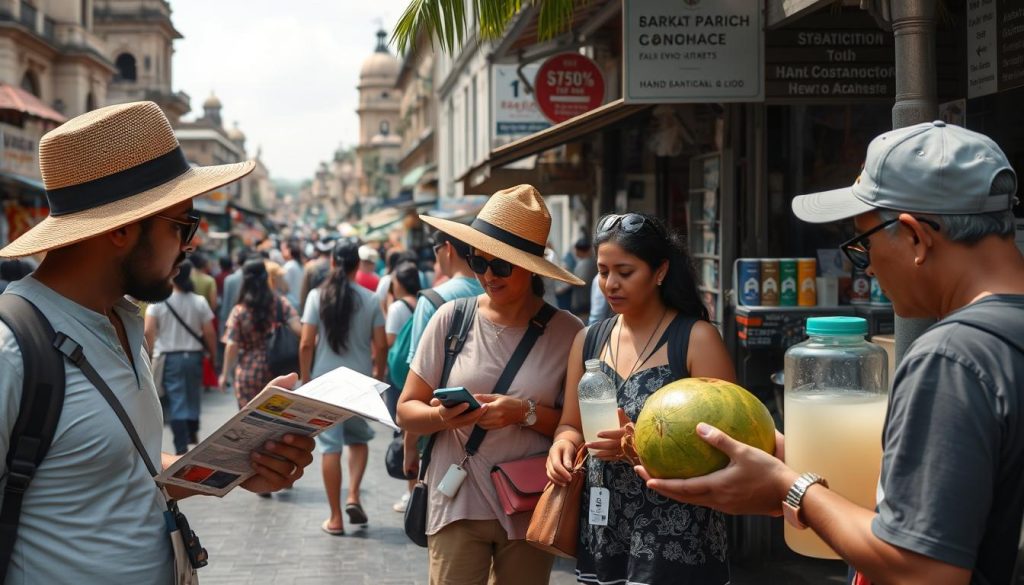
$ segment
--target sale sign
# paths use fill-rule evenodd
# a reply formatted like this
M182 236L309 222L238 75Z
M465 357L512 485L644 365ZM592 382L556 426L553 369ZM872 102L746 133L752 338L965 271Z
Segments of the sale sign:
M577 53L563 53L547 59L538 70L535 80L535 95L538 106L545 116L555 123L559 123L589 111L601 105L604 98L604 81L600 68L590 59Z

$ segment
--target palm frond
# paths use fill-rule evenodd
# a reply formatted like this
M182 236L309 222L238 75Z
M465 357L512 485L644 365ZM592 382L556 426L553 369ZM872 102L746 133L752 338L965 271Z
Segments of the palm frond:
M586 4L588 0L537 0L538 12L538 39L542 41L551 39L568 30L572 27L574 16L574 9L576 4Z

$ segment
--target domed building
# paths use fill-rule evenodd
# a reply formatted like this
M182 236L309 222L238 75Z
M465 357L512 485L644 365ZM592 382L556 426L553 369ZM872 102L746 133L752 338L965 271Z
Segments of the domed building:
M360 181L360 203L373 207L397 195L399 187L398 162L400 155L401 140L397 137L396 126L398 122L401 97L395 86L402 64L387 48L385 31L377 31L377 45L375 50L362 64L359 81L359 105L357 112L360 123L359 143L357 147L356 173ZM369 211L368 207L362 207L362 213Z

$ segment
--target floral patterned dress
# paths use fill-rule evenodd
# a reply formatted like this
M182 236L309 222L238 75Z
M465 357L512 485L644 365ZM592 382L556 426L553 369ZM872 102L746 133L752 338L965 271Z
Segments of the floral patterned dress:
M234 391L240 409L259 393L273 378L270 373L267 356L270 331L257 326L254 322L253 313L246 305L239 303L233 307L227 321L222 339L223 343L234 342L238 344L239 355L234 374ZM285 324L299 315L283 296L275 295L275 301L280 307Z
M629 464L624 462L610 463L588 457L586 483L581 497L580 538L577 555L577 580L582 583L645 585L675 584L724 585L730 580L727 560L727 530L724 515L707 508L677 502L648 489ZM648 396L673 379L669 365L656 366L634 373L623 383L621 378L609 365L602 363L603 371L619 385L618 403L635 422ZM610 491L608 526L589 525L590 488L601 485Z

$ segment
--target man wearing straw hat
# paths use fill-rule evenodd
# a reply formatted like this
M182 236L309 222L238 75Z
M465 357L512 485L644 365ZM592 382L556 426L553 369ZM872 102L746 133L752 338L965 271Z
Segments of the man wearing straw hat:
M163 112L151 101L104 107L73 119L44 136L40 143L40 164L51 215L0 252L0 258L47 253L36 273L10 286L6 292L30 300L55 329L81 345L85 357L110 389L136 430L142 446L157 468L171 464L175 457L161 453L162 417L143 340L143 323L137 308L124 295L146 302L164 301L172 291L171 279L188 251L199 220L192 207L191 198L241 178L253 169L253 161L210 167L190 167ZM164 517L165 503L125 426L80 367L65 359L65 398L53 441L23 497L17 535L8 569L8 583L170 583L173 577L173 557ZM282 443L266 444L266 452L252 454L254 476L242 486L255 492L274 491L293 484L312 459L313 440L289 435ZM13 426L19 414L23 374L22 352L10 329L0 322L0 473L10 481L6 462ZM275 379L274 384L291 387L295 375ZM191 494L169 488L172 497L181 498Z

